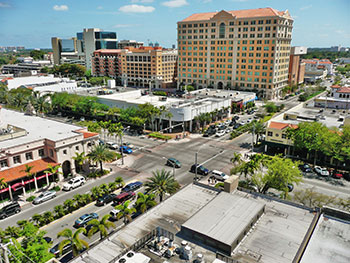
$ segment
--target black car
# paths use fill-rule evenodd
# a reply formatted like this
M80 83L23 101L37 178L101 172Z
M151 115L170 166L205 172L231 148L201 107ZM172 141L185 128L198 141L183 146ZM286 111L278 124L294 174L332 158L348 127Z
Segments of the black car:
M168 158L166 164L168 166L177 168L181 168L181 164L180 161L176 160L178 159L172 158Z
M113 201L116 196L116 194L112 194L114 193L110 194L107 194L97 199L96 204L98 206L104 206L104 205L109 203Z
M312 168L307 164L303 164L299 165L299 169L303 172L306 173L312 173Z
M236 123L237 122L233 119L229 124L230 127L234 126Z
M235 123L233 127L233 129L236 129L240 127L241 126L243 125L240 123Z
M203 166L201 165L197 165L197 170L197 174L203 175L207 175L209 174L209 170ZM196 166L194 163L191 167L190 171L193 173L195 173L196 171Z
M137 182L131 183L127 185L123 188L122 188L121 192L127 192L134 191L140 188L142 188L140 187L144 184L142 182L138 181Z
M0 213L0 219L3 219L7 218L7 217L20 212L21 210L21 208L18 202L14 202L10 204L1 208Z
M208 137L215 134L216 133L216 129L211 129L209 128L203 135L204 137Z
M59 246L60 243L59 243L57 244L53 247L50 249L50 253L54 254L56 258L57 257L61 256L60 255ZM72 247L71 243L68 243L67 245L63 247L62 251L62 255L63 255L71 251L72 251Z
M238 121L240 117L236 115L236 117L235 115L232 119L237 121L237 119Z

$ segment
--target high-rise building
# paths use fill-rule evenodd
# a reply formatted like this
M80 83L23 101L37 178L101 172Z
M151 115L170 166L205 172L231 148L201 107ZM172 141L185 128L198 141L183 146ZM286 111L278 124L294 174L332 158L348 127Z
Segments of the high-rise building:
M296 85L300 84L304 82L305 67L305 63L301 61L300 56L304 54L307 54L307 48L298 46L299 47L293 47L291 48L289 65L288 80L289 85Z
M83 50L85 57L85 65L87 70L92 69L92 57L93 53L95 50L104 49L117 49L117 36L116 32L107 32L100 30L102 29L94 28L90 28L88 29L84 29L82 33L83 39Z
M80 64L84 65L85 63L83 59L82 61L82 56L78 54L77 42L77 38L73 37L69 39L61 39L56 37L52 37L51 40L53 55L54 64L56 65L64 63L69 63Z
M255 91L259 97L270 99L279 97L281 89L288 84L288 70L293 20L288 11L280 11L270 8L261 8L248 10L226 11L193 14L178 23L178 53L179 57L178 70L178 84L195 84L199 87L230 88Z
M165 88L173 84L176 76L177 54L177 50L169 49L164 49L161 47L145 47L143 46L139 48L132 48L132 47L121 50L112 50L108 49L95 51L93 55L92 63L92 74L96 76L108 76L116 78L120 78L123 84L131 86L161 88Z

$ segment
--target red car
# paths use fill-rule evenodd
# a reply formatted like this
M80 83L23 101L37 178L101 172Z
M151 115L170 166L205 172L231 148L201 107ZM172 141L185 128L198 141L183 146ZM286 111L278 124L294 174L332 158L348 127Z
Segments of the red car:
M125 192L120 194L115 197L113 203L114 201L114 205L118 205L128 200L133 199L134 199L136 195L135 194L134 192Z
M333 178L338 179L339 179L343 178L343 174L342 174L338 172L334 172L333 174Z

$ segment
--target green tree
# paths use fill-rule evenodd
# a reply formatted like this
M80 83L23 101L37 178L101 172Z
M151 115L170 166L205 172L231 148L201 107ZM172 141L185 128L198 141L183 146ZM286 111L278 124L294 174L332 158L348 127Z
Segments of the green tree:
M76 152L75 154L77 155L73 157L73 158L78 166L79 167L75 167L77 168L77 172L80 172L82 169L82 167L84 163L88 158L85 154L85 152L80 153Z
M8 185L5 181L5 178L0 178L0 190L2 190L8 187ZM0 193L2 200L3 202L3 195L1 194Z
M265 134L266 130L265 124L261 122L257 121L253 121L251 124L251 126L249 128L249 133L253 136L255 135L256 137L255 142L257 143L261 135Z
M88 237L90 237L97 232L100 232L100 237L101 241L104 237L108 236L108 231L106 231L110 228L114 228L116 227L115 224L109 221L108 220L110 216L108 213L107 215L103 216L104 217L100 220L96 219L91 220L88 224L88 225L92 225L92 226L88 233Z
M33 170L34 166L31 166L27 164L25 165L25 169L21 170L21 172L25 172L27 177L29 178L33 178L31 177L35 174L32 173L32 168ZM30 185L32 184L29 184L30 189L31 189Z
M270 102L269 102L265 104L264 107L267 113L276 113L278 111L278 107L274 104L276 103Z
M118 186L119 187L123 187L125 184L124 179L121 177L119 176L115 178L115 182Z
M5 230L5 235L10 238L19 238L21 235L21 229L19 227L13 226L8 226Z
M63 249L66 245L71 244L72 246L72 251L74 256L78 256L79 252L85 247L85 248L89 248L89 244L84 240L80 238L80 234L82 233L86 233L86 229L84 228L80 228L78 229L73 233L71 229L66 228L62 231L58 233L57 238L63 237L66 238L59 243L59 248L61 255L63 250Z
M30 57L31 57L35 60L42 60L44 57L45 52L41 50L32 50L30 53Z
M123 218L123 220L124 224L128 224L127 223L132 221L132 214L136 212L136 209L134 208L129 208L130 202L129 200L121 204L116 206L115 209L119 210L118 214L117 215L117 219Z
M101 176L103 173L103 162L109 162L113 161L116 157L116 154L108 149L105 145L95 145L94 147L88 155L88 159L93 162L101 164L100 165Z
M43 221L43 218L41 214L35 214L31 217L31 221L35 223L35 225L40 226Z
M63 217L65 214L64 207L62 205L58 205L54 207L55 220L56 219Z
M92 188L91 191L92 196L94 200L95 200L102 196L103 194L103 190L98 186L96 186Z
M162 202L165 193L171 194L175 193L180 187L178 182L175 180L170 171L167 171L163 169L161 170L162 171L158 170L152 172L153 176L147 180L145 184L146 188L146 192L155 194L159 196L160 202Z
M243 160L242 159L242 154L237 152L235 152L234 151L233 156L231 159L231 163L234 165L239 165L241 164Z
M155 195L153 194L144 194L140 192L136 195L138 196L136 203L136 210L142 213L146 212L149 208L153 207L158 203L153 199L155 199Z
M72 199L68 199L64 201L63 206L66 212L68 213L72 213L75 209L75 203Z

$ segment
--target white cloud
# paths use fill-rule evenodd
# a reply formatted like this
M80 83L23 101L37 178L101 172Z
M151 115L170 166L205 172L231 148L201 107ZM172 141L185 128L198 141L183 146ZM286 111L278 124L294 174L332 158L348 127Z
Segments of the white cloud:
M98 10L102 10L103 8L103 6L98 6L97 8Z
M172 8L182 7L183 6L188 5L188 4L187 0L169 0L171 1L162 2L162 5Z
M55 5L54 7L53 5L53 10L58 11L67 11L69 9L67 5Z
M311 8L312 8L312 5L306 5L308 6L304 6L299 9L303 11Z
M131 0L131 3L152 3L155 1L153 0Z
M126 13L149 13L154 11L155 9L155 8L151 6L146 6L133 4L131 5L126 5L119 8L119 11Z
M8 3L0 2L0 8L9 8L10 6Z
M117 24L112 27L114 28L125 28L132 27L135 25L129 24Z

